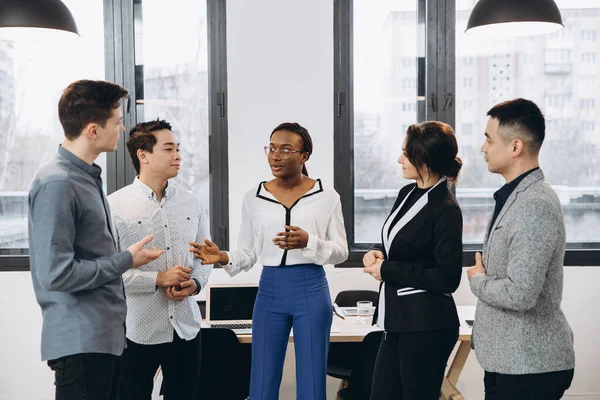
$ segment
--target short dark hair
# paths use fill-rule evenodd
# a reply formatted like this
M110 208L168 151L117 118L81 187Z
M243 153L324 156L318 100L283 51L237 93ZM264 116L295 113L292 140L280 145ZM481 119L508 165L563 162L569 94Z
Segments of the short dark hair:
M132 162L137 173L140 174L140 162L136 152L140 149L152 153L153 148L157 141L154 132L165 129L171 131L172 129L171 124L164 120L162 120L158 119L148 122L143 122L139 123L132 128L129 133L129 138L126 143Z
M405 149L408 160L416 167L419 178L424 179L420 174L419 169L424 166L430 171L441 175L453 181L457 179L462 166L462 160L457 157L458 147L455 134L452 128L448 125L442 122L436 121L429 121L416 125L410 125L407 131L406 149Z
M104 81L80 80L72 83L64 90L58 104L58 110L59 118L64 131L65 137L70 140L77 139L86 125L90 123L97 123L104 127L107 121L112 115L113 110L120 106L120 100L128 95L128 91L119 85Z
M271 138L275 132L284 130L292 132L297 134L301 137L303 144L302 152L305 152L311 155L313 150L313 144L312 139L307 129L297 123L285 122L274 128L270 136ZM303 165L302 172L305 176L309 176L305 165Z
M503 102L496 105L489 110L487 115L491 117L499 120L499 128L508 129L511 131L529 147L533 154L538 154L545 137L545 118L539 107L533 102L529 100L521 98Z

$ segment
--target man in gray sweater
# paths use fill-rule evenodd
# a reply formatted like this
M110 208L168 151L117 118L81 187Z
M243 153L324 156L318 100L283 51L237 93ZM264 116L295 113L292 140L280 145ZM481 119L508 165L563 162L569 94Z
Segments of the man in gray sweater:
M472 343L478 360L485 371L484 383L486 400L515 399L560 399L572 382L574 371L574 355L572 331L560 307L563 287L563 265L566 237L561 205L556 194L544 180L544 175L539 167L538 156L545 134L545 120L539 108L529 100L517 99L496 105L488 113L489 119L482 148L490 172L501 174L507 183L494 194L496 206L486 232L483 249L483 257L477 252L475 265L467 270L471 289L478 300L473 330Z
M149 250L143 248L154 237L150 234L121 253L117 251L108 202L103 190L100 167L93 163L100 153L116 151L119 136L124 132L120 102L128 93L122 87L108 82L83 80L72 83L64 91L58 104L59 118L64 130L65 138L56 156L39 170L32 183L29 195L29 224L30 264L35 294L42 311L43 320L41 349L43 358L55 373L56 400L76 400L87 398L109 400L118 399L121 370L121 357L125 344L125 321L126 307L123 284L121 275L131 267L139 267L159 257L163 251Z

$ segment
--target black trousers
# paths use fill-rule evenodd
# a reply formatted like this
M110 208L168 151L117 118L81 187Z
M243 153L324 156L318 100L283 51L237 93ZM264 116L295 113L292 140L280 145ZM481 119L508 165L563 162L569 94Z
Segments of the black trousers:
M522 400L556 400L561 399L565 391L570 387L574 374L574 369L547 373L518 375L511 375L496 373L485 371L484 380L485 396L485 400L499 400L503 399Z
M385 333L380 345L375 366L370 400L439 400L442 382L448 358L457 342L458 338L458 328L429 331L405 333Z
M121 356L97 353L81 353L48 361L48 365L55 372L55 383L56 389L55 396L56 400L119 400L119 386L121 378Z
M123 355L123 378L121 388L121 400L150 400L152 396L154 377L159 366L161 367L163 379L164 400L196 400L198 396L198 390L200 381L201 341L200 331L195 338L189 341L183 340L174 332L173 342L155 345L143 345L127 340L127 347Z

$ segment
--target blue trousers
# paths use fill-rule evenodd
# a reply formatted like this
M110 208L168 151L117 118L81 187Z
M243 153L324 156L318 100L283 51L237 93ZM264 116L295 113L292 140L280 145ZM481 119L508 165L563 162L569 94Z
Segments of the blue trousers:
M332 320L332 306L328 284L322 266L311 264L288 266L264 267L260 280L258 293L253 312L252 366L251 371L250 400L278 400L289 334L292 326L295 346L297 395L297 400L326 400L326 380L327 360Z

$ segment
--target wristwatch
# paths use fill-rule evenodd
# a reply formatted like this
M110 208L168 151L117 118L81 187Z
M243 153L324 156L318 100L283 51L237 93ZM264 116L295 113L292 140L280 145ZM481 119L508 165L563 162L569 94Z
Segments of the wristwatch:
M200 293L201 289L201 286L199 282L196 278L191 278L196 284L197 285L197 289L194 293L190 294L190 296L194 296Z

